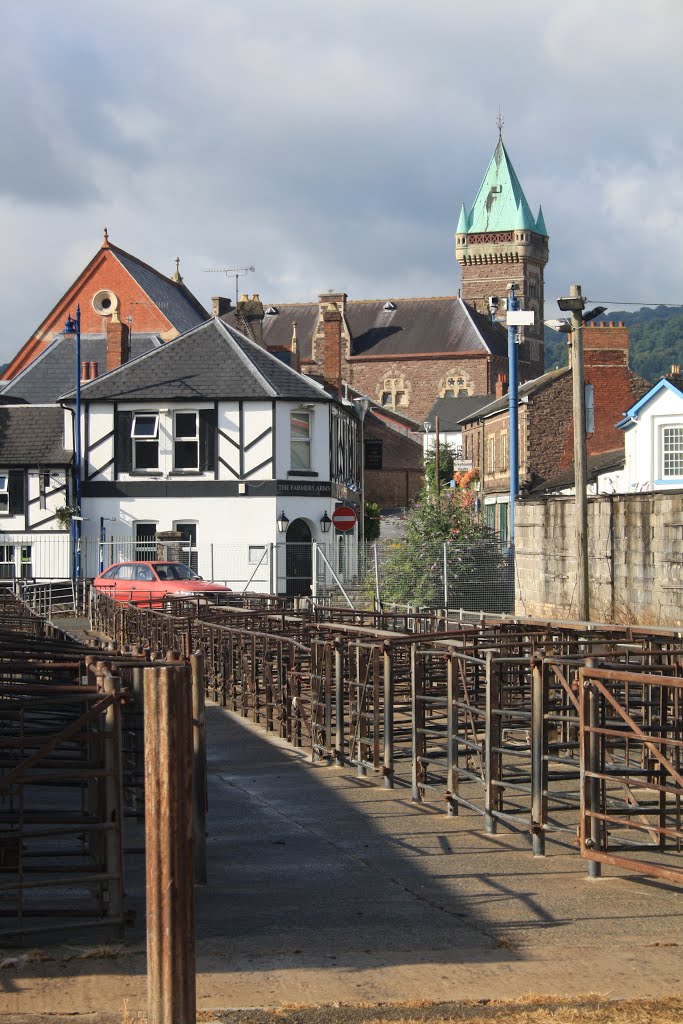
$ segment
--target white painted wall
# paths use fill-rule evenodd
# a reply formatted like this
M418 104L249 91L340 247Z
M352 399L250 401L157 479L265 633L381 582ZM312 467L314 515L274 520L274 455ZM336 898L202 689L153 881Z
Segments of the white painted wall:
M662 456L661 439L662 429L666 426L683 426L683 396L667 388L661 388L638 412L636 422L625 428L625 439L626 461L624 477L624 491L658 490L679 489L683 486L683 478L674 478L662 479Z

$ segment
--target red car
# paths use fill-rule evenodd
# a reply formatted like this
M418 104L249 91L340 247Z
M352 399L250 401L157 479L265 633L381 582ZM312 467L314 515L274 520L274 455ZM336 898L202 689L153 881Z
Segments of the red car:
M186 565L180 562L162 561L135 561L115 563L97 576L92 583L96 591L120 601L152 607L161 607L165 597L204 598L212 603L219 603L222 597L233 592L229 588L220 584L205 581Z

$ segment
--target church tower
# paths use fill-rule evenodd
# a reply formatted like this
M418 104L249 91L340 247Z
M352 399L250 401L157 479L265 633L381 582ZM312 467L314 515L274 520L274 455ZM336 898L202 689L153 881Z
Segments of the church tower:
M481 313L489 314L489 297L496 296L499 300L499 316L504 312L508 284L514 281L521 308L535 311L535 326L523 328L524 336L520 354L520 369L523 379L531 379L544 373L544 268L548 261L548 236L541 207L534 218L502 140L502 123L499 119L499 140L469 215L463 203L456 232L456 257L462 269L461 299Z

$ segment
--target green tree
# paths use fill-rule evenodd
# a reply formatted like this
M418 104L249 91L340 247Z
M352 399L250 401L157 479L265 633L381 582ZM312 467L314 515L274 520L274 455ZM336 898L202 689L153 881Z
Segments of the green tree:
M372 542L378 539L380 535L380 508L379 504L372 502L366 502L364 508L364 537L366 542Z
M480 571L482 565L505 568L495 536L486 528L483 516L475 509L474 492L457 488L449 489L438 496L425 488L417 503L412 507L406 519L406 540L393 543L382 549L380 583L383 603L413 604L424 606L444 606L444 543L447 547L449 602L464 607L482 600L481 591L486 582Z
M456 457L456 448L449 443L441 443L439 447L439 476L441 487L448 486L453 477L453 468ZM436 453L435 446L431 446L424 457L424 469L428 492L435 490L436 470Z

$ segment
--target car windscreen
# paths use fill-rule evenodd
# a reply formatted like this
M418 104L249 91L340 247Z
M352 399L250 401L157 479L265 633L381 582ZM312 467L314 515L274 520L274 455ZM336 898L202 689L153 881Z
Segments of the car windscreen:
M181 580L198 579L197 574L192 571L189 567L182 563L172 563L155 563L154 567L157 574L161 579L174 580Z

